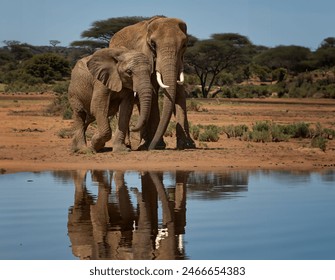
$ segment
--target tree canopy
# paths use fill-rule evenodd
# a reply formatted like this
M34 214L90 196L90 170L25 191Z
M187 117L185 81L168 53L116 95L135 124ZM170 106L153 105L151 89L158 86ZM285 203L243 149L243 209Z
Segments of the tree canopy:
M41 54L33 56L33 57L25 62L24 68L26 73L36 78L40 78L46 83L50 82L54 80L60 80L64 77L70 76L70 69L69 62L61 56L53 53L44 53L46 54Z
M334 48L335 46L335 37L328 37L324 39L321 43L320 48Z
M196 41L192 47L189 47L185 55L185 60L189 67L188 68L191 73L193 72L196 74L200 81L203 97L207 97L216 78L223 70L231 70L239 65L245 64L248 60L245 54L246 50L251 44L247 37L236 34L230 34L213 34L212 39L206 40Z
M335 37L327 37L322 40L318 48L314 50L301 46L286 46L282 45L270 47L256 45L247 37L237 33L215 33L208 39L202 40L188 34L188 47L185 54L184 63L186 78L186 82L195 86L201 85L201 97L213 96L213 87L227 88L254 80L267 83L277 82L282 84L297 77L299 81L291 86L285 85L282 92L287 92L290 88L297 92L296 87L302 85L305 76L309 82L318 81L317 75L324 77L327 81L321 82L315 87L317 91L330 92L333 86L335 94L335 74L333 82L331 73L335 72ZM85 55L89 54L100 48L107 47L112 36L125 27L149 18L133 16L135 17L117 17L93 22L89 28L81 33L82 40L72 42L70 47L60 47L60 41L55 39L49 40L49 46L34 46L14 40L3 40L4 46L0 48L0 82L9 85L19 81L22 85L27 84L50 83L68 78L70 69L78 59ZM308 73L315 70L322 74L312 73L308 78Z
M139 22L148 19L147 17L132 16L134 17L122 17L110 18L106 20L101 20L93 22L90 28L86 30L81 33L81 38L86 39L82 41L75 41L71 43L71 46L79 46L81 47L86 46L90 48L97 48L108 47L109 42L111 38L114 34L120 30L125 27Z
M254 62L257 64L266 66L271 69L284 68L289 71L298 72L304 71L308 68L307 62L311 55L311 51L307 47L295 46L278 46L267 50L261 53L254 58Z

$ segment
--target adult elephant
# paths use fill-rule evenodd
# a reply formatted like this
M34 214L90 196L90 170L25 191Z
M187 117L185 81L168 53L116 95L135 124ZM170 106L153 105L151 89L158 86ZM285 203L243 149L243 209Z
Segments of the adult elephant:
M152 72L151 64L146 56L142 53L124 48L108 48L97 51L92 55L79 60L72 71L68 93L71 106L73 110L74 128L75 128L72 146L73 151L86 150L86 141L85 132L89 124L96 119L97 123L97 131L92 138L91 143L93 151L98 151L102 149L107 141L111 139L112 135L108 117L114 115L119 111L118 128L114 137L113 146L113 151L119 151L128 150L125 144L125 138L129 128L129 123L134 103L134 90L138 94L141 110L137 123L131 130L138 131L145 125L149 117L151 105L152 92L150 76Z
M162 139L174 111L177 123L176 127L177 143L177 149L195 148L195 142L190 138L186 109L186 98L183 85L184 80L183 67L183 58L187 45L187 28L186 23L179 19L162 17L154 17L152 18L124 28L115 34L112 38L109 45L110 47L121 46L142 52L152 61L153 69L151 80L154 92L152 100L151 112L148 123L142 135L145 143L141 146L150 150L155 149L166 148ZM158 105L158 93L159 87L164 88L165 92L161 117Z

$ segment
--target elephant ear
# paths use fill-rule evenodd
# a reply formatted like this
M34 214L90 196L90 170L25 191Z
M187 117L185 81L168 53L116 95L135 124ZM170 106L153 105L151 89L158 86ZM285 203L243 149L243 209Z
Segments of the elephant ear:
M119 92L122 88L122 82L118 72L117 65L120 61L121 55L125 52L124 48L108 48L102 49L95 52L87 62L88 69L95 79L99 80L106 86L113 91Z
M187 34L187 27L186 23L180 20L178 24L179 28L181 29L184 34Z

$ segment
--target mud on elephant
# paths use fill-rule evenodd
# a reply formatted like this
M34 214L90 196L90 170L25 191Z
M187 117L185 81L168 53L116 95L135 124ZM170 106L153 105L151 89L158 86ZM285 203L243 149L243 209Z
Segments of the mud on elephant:
M152 67L147 57L142 53L132 50L128 50L124 48L110 48L97 51L92 55L79 60L72 71L68 93L71 106L73 110L74 128L74 134L72 144L72 151L78 151L87 149L85 133L89 124L95 120L97 121L97 130L91 140L91 148L95 151L99 151L104 147L106 142L112 138L112 133L108 116L114 116L119 111L118 127L115 133L113 143L113 151L118 151L129 150L125 144L125 138L129 128L129 123L134 103L134 91L138 94L141 110L137 123L131 130L138 131L145 125L149 117L151 105L152 93L150 78L152 71Z
M186 98L183 85L184 78L183 69L183 59L187 44L187 26L182 20L174 18L158 17L154 17L150 19L124 28L115 34L110 41L110 47L122 46L131 49L143 52L149 59L152 63L154 70L151 79L154 92L152 100L151 111L149 118L148 125L142 132L142 137L144 140L143 149L154 149L165 148L165 144L162 139L174 111L177 123L176 128L178 149L195 148L195 142L190 138L186 109ZM164 88L164 97L162 113L160 114L158 104L158 93L159 87Z

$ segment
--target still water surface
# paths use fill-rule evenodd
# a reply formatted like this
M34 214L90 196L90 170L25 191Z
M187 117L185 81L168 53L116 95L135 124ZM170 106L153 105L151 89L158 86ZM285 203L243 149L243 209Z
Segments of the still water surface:
M217 173L185 172L138 172L96 171L59 171L36 173L21 173L0 175L0 259L203 259L331 259L335 260L335 170L319 173L272 171L237 171Z

